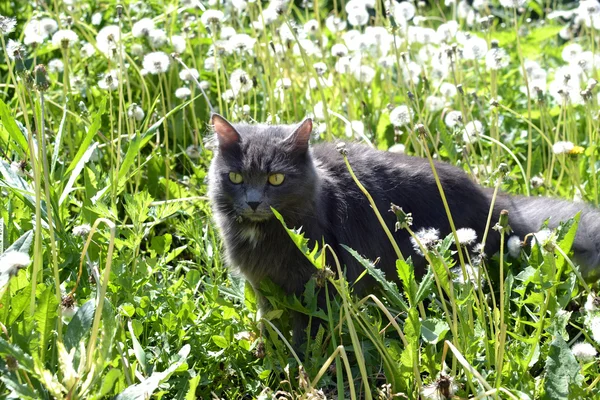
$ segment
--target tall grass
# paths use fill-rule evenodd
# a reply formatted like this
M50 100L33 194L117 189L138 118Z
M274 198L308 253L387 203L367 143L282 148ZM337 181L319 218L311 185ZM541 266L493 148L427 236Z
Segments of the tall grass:
M264 315L258 312L256 296L250 286L224 266L219 238L211 219L204 183L212 152L207 122L213 110L236 122L296 123L308 115L316 120L315 141L337 138L427 158L444 160L465 169L479 183L515 194L558 196L598 204L598 98L596 89L598 36L594 27L600 11L584 1L573 16L549 14L550 2L530 0L525 8L505 8L495 2L473 8L465 2L414 7L390 0L367 7L361 2L215 2L195 1L95 2L0 3L0 13L18 20L0 19L2 93L0 101L0 398L262 398L467 398L599 398L597 350L600 339L599 299L568 256L577 226L577 218L555 230L536 233L533 247L512 238L506 221L487 220L488 229L498 229L507 249L498 255L468 254L455 226L450 236L429 241L411 229L411 217L395 207L399 229L406 229L430 265L428 274L417 279L411 262L398 251L399 285L385 280L375 263L350 250L382 288L362 299L352 296L352 286L341 277L344 265L324 265L329 247L312 248L296 230L288 232L315 266L315 276L299 300L266 283L262 292L273 308ZM289 309L326 321L301 355L289 345ZM315 292L334 290L325 310L317 308ZM389 211L374 209L373 219Z

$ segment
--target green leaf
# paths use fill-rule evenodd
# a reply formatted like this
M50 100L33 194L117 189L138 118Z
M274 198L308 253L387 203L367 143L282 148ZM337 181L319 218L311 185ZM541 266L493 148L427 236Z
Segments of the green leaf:
M71 173L71 175L67 183L64 188L62 193L59 199L59 206L63 203L67 196L72 190L74 184L83 169L85 165L90 159L93 153L96 149L99 143L94 143L87 148L79 158L78 163L74 167Z
M18 151L21 157L25 158L24 156L28 153L29 145L28 147L27 137L23 133L12 116L10 109L0 98L0 120L12 139L19 145Z
M36 323L36 330L39 335L39 346L41 359L44 360L48 341L51 335L51 331L56 328L56 321L58 314L58 310L59 302L55 295L53 286L48 286L42 293L37 303L33 318Z
M427 274L423 278L418 288L415 298L415 304L419 303L429 296L433 287L434 279L433 271L429 268Z
M388 297L395 305L400 307L403 311L407 311L409 308L398 289L396 284L387 280L383 272L379 269L370 261L364 258L354 250L345 245L340 245L353 256L368 272L382 287Z
M9 355L15 358L18 363L20 369L30 373L34 370L34 364L33 359L30 355L25 353L21 348L14 344L8 342L0 336L0 355L6 356Z
M138 361L142 367L144 373L148 370L148 366L146 362L146 355L134 332L133 327L131 320L129 320L127 324L128 328L131 338L133 346L135 356Z
M408 297L409 303L411 306L415 306L416 294L418 289L414 273L414 268L412 264L410 264L403 260L397 258L396 263L396 268L398 276L402 282L403 286L405 292Z
M51 164L51 169L50 176L53 176L55 169L56 163L58 159L59 150L61 149L62 137L64 131L64 127L66 120L68 108L68 96L65 100L64 109L63 115L56 135L52 157Z
M176 357L174 362L163 372L155 372L147 379L138 384L129 387L119 394L116 398L116 400L144 400L150 398L153 392L157 389L159 385L167 380L186 360L190 351L190 345L186 344L182 348Z
M121 370L117 369L111 369L106 374L102 376L102 384L99 392L96 398L101 399L107 397L112 391L117 381L122 375Z
M560 336L556 336L550 346L546 362L545 369L546 376L544 386L546 393L545 398L555 400L565 400L569 399L570 385L575 385L577 386L581 384L580 366L564 339Z
M272 211L278 220L279 220L291 239L297 247L314 266L319 269L324 269L325 266L323 260L319 251L318 250L318 242L316 242L314 248L311 250L309 247L308 242L309 240L304 237L304 233L300 233L300 231L287 228L282 216L278 211L271 207Z
M211 338L214 343L219 347L225 349L229 347L229 344L226 338L222 336L218 335L213 335Z
M189 388L185 397L185 400L196 400L197 398L196 393L196 389L200 381L201 375L196 375L196 376L190 379L189 382Z
M449 326L445 321L434 318L430 318L421 322L421 336L423 340L429 343L434 345L443 340L446 334L449 330Z
M244 291L244 303L247 308L252 312L256 312L257 310L257 299L256 294L253 287L252 286L248 281L245 282Z
M68 324L64 337L64 342L65 348L69 353L72 348L76 347L79 343L89 332L91 328L95 311L95 299L93 299L88 301L81 306Z
M89 148L91 144L94 137L100 128L102 120L102 116L104 115L106 106L106 98L102 98L98 111L94 115L92 122L82 142L79 147L78 151L65 172L64 176L67 176L70 172L74 170L79 163L81 159Z
M127 174L134 163L135 159L138 155L140 151L149 141L152 137L152 133L150 134L146 134L142 136L136 134L135 138L131 141L128 147L126 154L120 167L118 173L118 187L121 188L125 183L127 179Z

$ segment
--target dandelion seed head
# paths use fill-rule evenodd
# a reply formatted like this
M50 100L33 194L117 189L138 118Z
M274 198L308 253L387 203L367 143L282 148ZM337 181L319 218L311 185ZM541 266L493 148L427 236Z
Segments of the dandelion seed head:
M223 21L224 17L224 13L219 10L209 9L205 11L204 12L200 18L201 22L206 26L217 25L221 23Z
M132 35L137 38L148 36L151 31L155 29L155 25L154 21L150 18L143 18L132 25Z
M463 141L466 143L472 143L478 140L480 134L484 134L483 125L479 120L474 120L466 124L463 131Z
M15 18L2 16L0 14L0 34L5 35L7 35L13 32L16 26L17 22Z
M448 128L454 128L458 126L460 124L462 124L462 115L460 111L453 110L448 112L445 117L444 120L445 123Z
M594 346L585 342L581 342L574 345L571 349L573 354L579 361L584 362L588 362L594 360L597 354L597 352Z
M23 46L18 42L11 39L9 39L6 48L8 58L13 61L18 58L24 58L25 54L25 50Z
M181 87L177 89L176 88L175 95L178 99L185 99L191 96L191 91L189 88L185 87Z
M462 54L464 59L471 60L477 60L481 59L485 57L488 51L488 46L486 40L477 36L472 36L465 42L463 46L463 50Z
M502 7L509 8L518 8L516 9L523 7L527 2L527 0L500 0L500 3Z
M345 20L335 16L336 15L331 15L326 19L325 24L328 30L332 33L336 33L345 29L347 25Z
M406 22L412 20L416 13L416 8L412 3L408 2L403 2L399 3L393 2L393 16L397 23L402 24L406 24Z
M435 228L422 228L414 234L422 246L426 249L432 249L439 240L439 230ZM414 237L410 238L413 248L418 255L422 256L424 255L422 252L418 242Z
M185 151L187 156L191 159L199 159L201 156L202 152L200 147L196 145L191 145L187 147Z
M464 246L468 246L473 244L477 239L477 235L475 231L471 228L460 228L456 230L456 233L458 237L459 244Z
M332 56L337 57L343 57L348 55L348 49L344 44L338 43L334 44L331 48L331 52Z
M151 74L158 74L167 72L169 68L170 63L170 59L168 55L163 52L160 51L156 52L152 52L145 55L143 61L143 68L147 70Z
M404 105L399 106L394 108L390 113L390 121L393 126L398 127L405 126L411 123L413 112L408 106Z
M573 142L567 141L559 141L555 143L554 143L552 147L553 153L558 155L568 153L573 150L574 146Z
M405 145L400 143L398 143L393 145L387 150L390 152L400 154L404 154L405 152Z
M100 89L111 91L118 89L119 81L119 76L117 70L111 70L105 74L98 82L98 85Z
M437 112L443 109L445 105L445 101L444 98L436 96L428 96L425 100L425 105L428 110L432 113Z
M353 26L362 26L367 24L370 18L369 14L365 8L356 8L351 10L353 11L347 15L348 23Z
M60 73L64 71L64 64L62 60L57 58L53 59L48 62L48 71L52 73Z
M596 343L600 344L600 316L595 315L597 316L592 316L589 321L589 328L592 334L592 338Z
M57 47L72 47L78 40L78 35L73 31L69 29L63 29L56 31L52 37L52 44Z
M87 237L91 230L91 226L88 224L81 224L83 225L74 226L72 230L72 234L75 236L83 237Z
M224 40L227 40L236 34L236 32L235 28L228 26L222 26L220 32L220 38Z
M116 25L111 25L103 27L96 36L96 45L99 51L100 51L107 56L112 58L117 47L121 41L120 28Z
M0 255L0 274L6 274L12 277L16 275L20 269L26 268L31 262L30 256L26 253L18 251L14 251L10 250Z
M486 54L486 66L488 70L498 70L504 68L508 66L510 61L510 57L506 51L502 48L491 48Z
M376 70L371 67L367 65L362 65L358 68L354 68L352 72L354 76L358 81L369 85L374 78L376 74Z
M134 119L139 122L143 120L145 116L145 112L144 111L138 104L134 103L129 106L128 111L128 117Z
M194 68L190 68L188 69L184 69L179 72L179 75L180 79L186 82L192 81L199 78L199 72Z
M168 39L167 34L163 29L153 29L149 31L148 36L148 40L150 44L153 48L158 48L163 46L167 44L168 43Z
M257 39L255 39L246 34L235 34L228 39L228 47L235 51L244 52L249 52L253 49Z
M179 35L173 35L169 40L171 45L176 53L181 54L185 52L186 48L187 45L186 40L183 36Z
M514 258L518 258L520 254L522 246L522 243L520 237L516 235L511 235L507 241L507 247L510 255Z
M447 82L443 82L440 86L439 89L439 93L443 96L448 99L451 99L455 97L457 93L457 89L455 85L451 83Z
M99 12L95 13L94 13L91 18L91 24L95 26L99 26L102 22L102 18L103 18L102 14Z
M230 82L231 88L236 95L239 93L246 93L253 88L253 82L252 78L248 74L248 73L241 69L235 69L230 75Z

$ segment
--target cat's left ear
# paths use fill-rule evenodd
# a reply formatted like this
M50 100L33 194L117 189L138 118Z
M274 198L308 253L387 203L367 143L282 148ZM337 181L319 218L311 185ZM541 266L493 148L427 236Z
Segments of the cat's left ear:
M294 131L292 134L287 137L284 141L292 147L296 151L304 153L308 151L309 146L309 142L313 127L313 123L311 118L306 118Z

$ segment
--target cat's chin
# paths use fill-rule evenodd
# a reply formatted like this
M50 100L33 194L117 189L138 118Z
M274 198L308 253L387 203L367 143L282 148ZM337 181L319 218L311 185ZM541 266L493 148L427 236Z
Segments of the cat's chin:
M258 223L265 222L273 217L273 215L271 214L260 214L255 213L251 214L246 214L238 216L237 221L237 222L242 223Z

